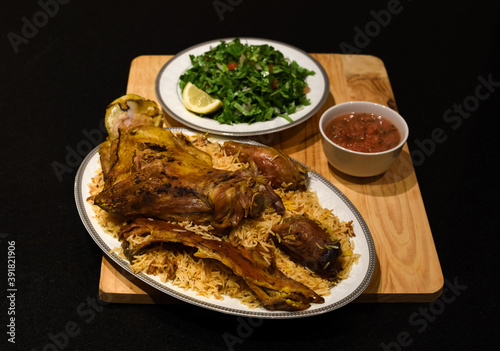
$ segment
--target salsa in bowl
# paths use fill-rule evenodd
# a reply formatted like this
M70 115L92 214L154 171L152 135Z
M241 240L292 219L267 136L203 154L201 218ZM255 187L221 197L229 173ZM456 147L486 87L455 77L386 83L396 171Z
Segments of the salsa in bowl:
M370 102L360 101L353 101L336 105L325 111L320 119L319 126L321 134L323 149L328 160L331 165L342 172L353 176L364 177L375 176L383 173L390 168L399 155L407 139L409 132L408 127L404 119L395 111L386 106Z

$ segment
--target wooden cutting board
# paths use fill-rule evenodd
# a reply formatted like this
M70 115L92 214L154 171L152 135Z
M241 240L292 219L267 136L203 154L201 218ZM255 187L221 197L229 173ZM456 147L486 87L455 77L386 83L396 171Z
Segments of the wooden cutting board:
M323 153L318 128L319 118L325 110L337 103L356 100L372 101L397 109L391 85L383 62L374 56L363 55L311 54L325 68L330 80L330 93L323 107L309 120L282 132L251 138L283 151L292 157L304 163L325 177L349 198L364 218L372 234L377 254L377 263L372 281L365 291L356 301L361 302L429 302L440 296L444 283L443 275L407 144L392 168L382 176L367 178L357 178L342 174L329 165ZM100 298L107 302L126 303L182 303L177 300L151 287L129 274L104 256L102 263L99 290ZM127 91L157 101L155 93L155 79L160 69L172 56L139 56L132 62L129 77ZM169 116L168 123L173 127L185 127Z

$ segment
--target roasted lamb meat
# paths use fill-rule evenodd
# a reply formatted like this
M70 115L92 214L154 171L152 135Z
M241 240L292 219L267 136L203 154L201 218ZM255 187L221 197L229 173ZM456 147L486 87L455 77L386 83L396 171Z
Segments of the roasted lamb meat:
M287 155L271 147L255 145L231 141L223 143L223 149L226 154L237 156L239 161L243 163L250 163L250 165L256 167L266 180L270 182L273 188L284 187L288 190L306 190L307 172L305 167L294 161Z
M308 268L323 278L334 281L342 267L337 258L342 254L341 243L332 241L330 235L314 221L303 215L298 215L291 217L285 218L281 224L275 225L272 229L274 234L273 239L277 246L290 256L292 260Z
M236 226L243 218L258 216L262 210L271 205L280 213L284 213L284 207L279 196L275 193L264 178L251 170L243 169L234 172L215 169L211 164L210 156L195 148L184 138L175 136L171 131L150 125L143 125L127 129L120 129L118 138L110 144L112 152L105 152L113 155L110 159L114 161L108 172L104 172L104 190L95 197L94 203L108 212L125 217L152 217L166 220L179 221L186 220L201 224L209 224L219 231Z
M236 275L242 277L267 310L302 310L308 308L311 303L323 303L324 299L312 290L301 283L287 277L274 266L269 264L257 251L250 251L240 247L236 247L228 242L221 240L206 239L201 236L187 230L181 226L160 220L143 218L139 218L120 229L119 235L126 253L131 257L139 253L149 245L160 242L169 242L180 243L198 250L194 255L198 257L218 260L233 271ZM142 236L147 238L138 245L134 246L126 239L132 235Z

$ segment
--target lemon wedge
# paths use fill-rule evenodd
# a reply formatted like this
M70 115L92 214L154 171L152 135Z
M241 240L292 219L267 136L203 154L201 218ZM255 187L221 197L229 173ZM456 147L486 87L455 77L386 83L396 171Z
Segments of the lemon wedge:
M188 82L184 88L182 95L183 101L184 106L189 110L196 113L203 114L208 114L212 113L216 111L224 105L221 100L212 98L211 96L204 91L200 89L190 82Z

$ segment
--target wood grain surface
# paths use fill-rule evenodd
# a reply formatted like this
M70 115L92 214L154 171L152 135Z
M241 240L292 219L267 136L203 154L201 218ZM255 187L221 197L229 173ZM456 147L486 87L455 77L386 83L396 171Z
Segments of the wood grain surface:
M440 296L444 284L444 280L420 190L407 145L391 169L381 176L366 178L357 178L342 174L329 165L323 153L318 128L319 118L325 110L337 103L356 100L376 102L398 110L384 63L372 55L310 54L326 69L330 82L330 93L323 107L309 120L284 131L250 138L274 147L309 166L326 178L348 197L364 218L374 239L377 255L377 262L374 275L370 284L356 302L425 302L434 300ZM123 270L104 256L101 271L99 291L101 299L108 302L125 303L182 303L175 299L152 288ZM173 56L139 56L131 64L127 91L157 101L155 93L155 80L160 68ZM173 127L185 127L168 115L168 124Z

